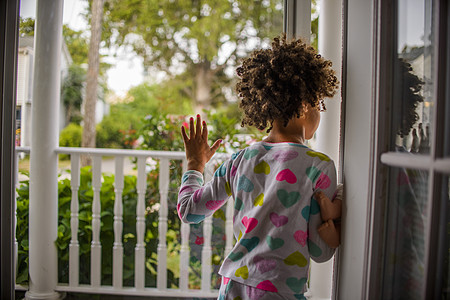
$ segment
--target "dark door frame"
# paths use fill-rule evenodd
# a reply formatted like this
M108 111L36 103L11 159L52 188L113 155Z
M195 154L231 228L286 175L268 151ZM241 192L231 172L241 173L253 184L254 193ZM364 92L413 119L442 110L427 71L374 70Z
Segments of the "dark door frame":
M15 276L14 239L15 217L14 213L15 189L15 180L14 176L15 162L15 119L16 97L16 82L19 12L19 0L0 1L0 65L1 69L0 76L0 93L2 97L0 116L1 141L0 152L0 228L1 232L0 237L0 299L15 299Z

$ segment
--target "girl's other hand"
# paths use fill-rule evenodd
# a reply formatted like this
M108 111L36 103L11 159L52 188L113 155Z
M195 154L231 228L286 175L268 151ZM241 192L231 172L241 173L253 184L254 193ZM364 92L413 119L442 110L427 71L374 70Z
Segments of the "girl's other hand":
M204 169L205 165L211 158L215 153L220 146L222 140L218 140L210 147L208 144L208 136L207 125L205 121L202 122L200 115L197 115L196 123L194 126L194 118L192 117L190 118L189 127L189 136L187 135L186 130L184 126L181 127L181 132L185 147L186 155L188 166L188 170L196 170L202 173Z

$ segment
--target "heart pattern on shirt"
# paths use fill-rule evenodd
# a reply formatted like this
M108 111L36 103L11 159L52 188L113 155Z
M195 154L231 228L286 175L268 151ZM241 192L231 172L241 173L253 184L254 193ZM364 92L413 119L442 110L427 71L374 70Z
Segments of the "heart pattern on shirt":
M246 266L245 266L238 268L235 272L235 276L243 278L244 280L247 279L249 274L248 273L248 267Z
M300 245L304 247L306 245L308 234L307 236L307 232L300 230L299 230L294 233L294 238Z
M194 203L198 203L201 199L203 191L203 188L199 188L201 189L196 190L193 195L193 199Z
M249 233L250 232L257 226L258 222L258 220L254 218L249 218L246 216L244 216L241 221L242 223L245 227L246 228L245 233Z
M287 265L291 265L293 266L295 265L302 268L303 267L307 266L308 262L304 255L298 251L296 251L294 252L284 259L284 263Z
M324 173L322 173L319 177L316 183L316 189L326 189L330 186L331 182L330 178Z
M266 291L271 292L277 293L278 291L276 287L275 287L271 281L267 280L266 280L259 283L256 288L262 290Z
M241 259L244 255L244 253L242 252L230 252L228 256L228 258L232 260L234 262L235 262Z
M322 255L322 251L319 246L318 246L310 240L308 240L308 244L309 252L311 256L318 257Z
M259 150L255 149L251 150L246 150L244 154L244 158L248 160L256 156L259 152Z
M263 174L267 175L270 174L270 167L268 163L263 160L254 167L254 173L259 174Z
M243 210L244 206L244 205L243 201L239 198L237 197L234 204L234 208L239 211Z
M284 169L277 174L276 179L278 181L285 181L291 184L293 184L297 182L297 178L293 172L289 169Z
M214 174L215 177L222 177L226 175L226 168L225 164L222 164L216 171Z
M307 278L300 278L300 279L293 277L289 277L291 278L287 278L286 282L287 286L295 293L301 293L307 281Z
M259 244L260 240L258 237L253 237L249 239L242 239L240 240L240 244L244 246L247 250L249 252L250 252Z
M198 223L204 220L205 219L205 215L192 214L188 214L186 217L187 221L190 222L194 223Z
M293 151L291 150L289 151L282 150L275 152L272 156L275 160L281 162L285 162L294 159L299 155L297 151Z
M269 216L270 219L274 226L278 227L276 228L283 226L288 223L288 217L283 215L278 215L277 213L273 212L271 212Z
M225 201L226 200L209 200L211 201L207 201L205 205L208 210L216 210L222 206Z
M318 157L320 160L325 161L330 161L330 158L326 155L322 153L314 151L308 151L305 153L311 157Z
M225 183L225 190L228 196L231 196L232 194L230 184L228 181Z
M262 193L256 197L253 203L253 204L255 207L258 206L262 206L264 202L264 193Z
M260 256L256 255L253 259L253 261L256 267L261 273L265 273L274 269L277 265L277 264L276 260L272 259L264 258Z
M306 168L306 174L309 179L314 183L316 182L316 181L319 177L321 173L321 171L315 167L313 166Z
M277 196L280 201L283 205L284 207L288 208L292 206L297 203L300 199L301 197L300 193L296 191L290 192L287 191L283 189L281 189L277 191Z
M254 186L253 182L244 175L243 175L239 177L237 188L238 191L242 190L246 192L250 192L253 191L254 187Z
M270 236L267 236L266 241L268 245L271 249L271 250L275 250L282 247L284 244L284 240L280 238L274 238Z

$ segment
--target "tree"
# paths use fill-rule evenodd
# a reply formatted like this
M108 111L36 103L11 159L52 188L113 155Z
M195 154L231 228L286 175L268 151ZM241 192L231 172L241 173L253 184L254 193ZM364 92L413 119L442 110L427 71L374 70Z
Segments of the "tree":
M24 18L20 17L20 19L19 32L21 36L34 36L34 34L35 20L32 18Z
M82 147L95 147L95 138L96 134L95 121L95 114L97 98L99 67L99 50L101 38L103 10L103 0L93 0L92 7L91 34L88 56L88 66L86 86L86 91L84 105L84 123L82 139ZM82 165L87 165L91 162L85 156L82 160Z
M78 31L72 29L66 25L63 25L63 37L65 42L67 46L73 62L73 64L81 66L88 63L89 39L85 36L85 32L80 30Z
M206 0L190 0L166 1L150 0L146 1L130 0L108 0L105 5L105 28L107 28L105 37L109 43L119 45L131 45L134 51L144 58L144 65L164 72L170 76L182 74L190 78L191 84L184 86L184 92L192 99L197 112L209 108L213 98L225 99L223 87L229 85L231 78L224 73L227 67L233 68L241 57L246 56L250 50L270 41L274 36L280 34L282 30L282 0L264 0L260 1L248 0L224 0L220 1Z
M72 64L69 68L67 76L64 79L62 86L62 98L65 109L65 116L66 124L75 123L79 125L82 119L81 112L81 107L83 99L83 89L85 80L86 72L83 68L76 64Z

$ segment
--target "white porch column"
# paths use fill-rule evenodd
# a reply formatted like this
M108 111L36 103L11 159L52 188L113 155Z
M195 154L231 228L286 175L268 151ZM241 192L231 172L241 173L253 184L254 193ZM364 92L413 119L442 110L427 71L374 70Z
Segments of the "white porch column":
M341 81L342 39L342 0L321 0L319 10L318 50L326 59L331 60L335 71L339 81ZM325 103L327 111L321 115L321 121L317 132L316 149L329 155L334 161L337 168L339 167L339 152L341 95L340 89L332 99L326 99ZM320 264L312 262L311 275L311 292L314 299L330 299L332 286L333 260Z
M35 61L33 90L31 151L30 160L30 192L29 215L29 290L26 294L26 299L58 299L59 297L55 290L57 283L57 250L54 243L57 238L58 203L57 170L57 155L54 150L58 147L58 127L59 121L58 117L60 97L60 61L62 34L63 0L54 1L38 0L36 5L35 52Z

